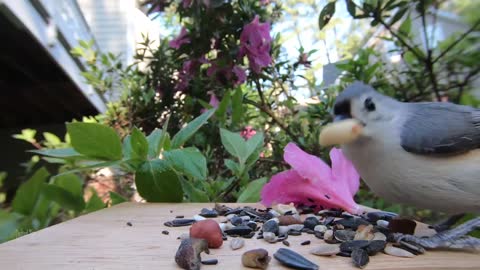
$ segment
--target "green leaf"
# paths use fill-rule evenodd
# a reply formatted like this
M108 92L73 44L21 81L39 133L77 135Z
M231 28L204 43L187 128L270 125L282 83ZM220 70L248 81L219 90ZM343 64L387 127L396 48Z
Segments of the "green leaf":
M175 149L180 147L192 136L193 136L196 131L201 128L214 113L216 109L212 109L207 111L199 116L189 123L176 134L175 135L172 140L171 144L171 148Z
M406 7L404 8L403 8L397 11L393 17L390 22L390 26L394 25L394 24L402 18L408 10L408 8Z
M75 195L63 188L59 186L48 184L43 184L42 194L48 199L57 203L64 208L73 210L77 212L82 211L85 207L85 203L83 199L83 196Z
M266 183L267 182L267 178L261 178L250 182L240 195L237 200L238 203L256 202L260 201L260 194L261 190Z
M3 185L4 181L7 177L8 174L5 172L0 172L0 189Z
M87 156L101 159L114 160L118 160L122 159L122 145L119 137L113 129L107 126L95 123L86 123L77 122L73 123L67 123L67 129L71 139L72 145L75 150L80 153Z
M71 174L65 174L54 177L54 184L66 190L71 193L75 196L83 196L83 182L81 178L74 174L69 173Z
M15 198L13 199L12 206L13 211L23 214L27 216L31 214L36 204L43 185L46 181L49 176L48 172L44 167L38 169L30 179L19 187L16 192Z
M130 139L131 146L132 152L132 158L142 160L146 160L147 158L148 153L149 149L149 145L147 139L142 132L135 127L132 131L132 133Z
M231 99L232 103L232 122L234 123L238 123L241 121L243 114L243 105L242 107L243 101L242 87L237 87Z
M319 16L319 29L321 30L326 26L333 16L335 12L335 9L336 1L332 1L334 2L329 2L322 10Z
M257 149L262 148L264 139L264 136L262 132L257 132L255 135L248 140L246 142L247 148L246 159L248 159Z
M21 132L21 134L16 134L12 136L12 137L17 139L26 141L30 143L32 143L36 142L35 136L37 131L32 129L23 129Z
M74 150L73 148L62 148L60 149L47 149L31 150L27 151L30 152L42 155L47 156L65 159L73 159L82 157L82 155Z
M205 179L207 176L207 163L205 158L201 152L197 149L193 147L188 147L190 148L178 149L164 152L164 157L176 171L198 179Z
M162 131L166 131L161 134L160 142L159 143L160 149L166 150L170 150L171 148L171 144L170 135L168 132L168 126L170 118L169 116L162 127Z
M229 169L235 174L240 174L240 168L239 164L234 161L229 159L225 159L224 162L225 166Z
M168 165L166 161L158 159L156 160L148 161L144 162L140 168L136 171L135 180L137 190L143 198L150 202L181 202L183 198L183 192L179 177Z
M229 131L225 129L220 129L220 134L222 143L226 150L232 155L239 159L240 163L240 164L244 164L247 158L251 152L249 154L249 149L247 148L247 144L245 140L237 133L234 133Z
M19 225L20 218L21 217L13 213L9 213L1 209L0 210L0 243L1 243L9 239L16 232Z
M122 151L124 159L132 159L133 153L133 151L131 141L131 135L126 135L123 140L123 144Z
M209 198L205 192L193 186L191 182L184 180L186 181L182 181L182 186L185 193L188 197L190 202L210 202Z
M346 0L347 8L348 11L350 15L354 18L355 18L356 14L356 6L354 2L352 1L354 0Z
M226 117L226 113L229 103L230 105L231 97L230 92L226 91L223 97L223 98L218 106L217 111L216 109L215 115L220 122L225 122Z
M111 203L112 206L118 204L129 201L128 200L128 199L117 193L112 191L109 192Z
M103 162L105 161L99 162L93 162L93 163L86 166L81 167L63 172L56 175L56 177L67 174L75 173L76 172L80 172L85 170L89 170L98 168L102 168L109 167L118 166L126 162L128 162L128 160L124 161L123 160L119 160L117 161L111 161Z
M98 195L96 191L92 188L91 191L92 191L92 195L85 207L85 212L88 213L103 209L106 205Z
M412 21L409 15L402 23L398 30L399 30L400 33L406 36L409 36L410 34L411 29Z
M159 143L161 143L162 136L163 134L163 130L158 129L154 129L147 138L148 144L148 158L158 158L158 157L163 146Z
M47 132L44 132L43 135L45 139L49 144L54 145L58 145L62 143L62 142L55 134Z

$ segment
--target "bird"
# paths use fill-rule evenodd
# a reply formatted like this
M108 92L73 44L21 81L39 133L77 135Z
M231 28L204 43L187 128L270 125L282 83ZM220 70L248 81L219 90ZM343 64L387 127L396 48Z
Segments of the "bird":
M382 94L363 82L355 81L346 87L336 98L333 110L334 124L350 119L356 120L362 126L362 131L352 140L339 143L345 156L351 161L363 180L374 193L388 201L439 211L453 215L450 223L459 219L465 213L480 214L480 109L446 102L401 102ZM428 248L446 247L455 248L469 248L480 249L480 239L465 235L471 231L480 228L480 216L452 229L441 231L429 238L420 238L410 235L395 235L395 239L410 241Z

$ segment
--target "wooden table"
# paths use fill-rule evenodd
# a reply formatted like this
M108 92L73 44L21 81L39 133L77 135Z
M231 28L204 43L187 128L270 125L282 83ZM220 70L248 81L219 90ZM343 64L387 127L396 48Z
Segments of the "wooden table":
M189 227L170 228L163 225L164 222L172 219L177 215L184 215L189 218L205 207L213 208L213 204L146 204L124 203L114 207L95 212L39 231L0 245L0 269L123 269L179 269L174 261L174 255L180 243L178 236L189 231ZM365 269L371 270L376 269L480 269L480 253L442 251L429 251L425 254L412 258L401 258L380 254L373 256ZM253 248L266 248L271 256L279 247L286 247L280 243L272 244L254 238L246 240L246 247L233 252L226 241L220 249L211 249L210 255L203 254L201 259L216 258L220 261L217 266L202 266L202 269L248 269L241 266L240 258L242 253ZM311 255L307 252L315 245L324 241L307 234L289 237L290 247L319 265L321 269L356 269L351 265L350 258L340 257L322 257ZM285 269L273 257L269 269ZM308 246L301 246L300 243L308 238L313 242ZM162 234L162 230L169 230L169 235ZM131 222L132 226L127 226L127 222ZM226 204L233 207L235 204Z

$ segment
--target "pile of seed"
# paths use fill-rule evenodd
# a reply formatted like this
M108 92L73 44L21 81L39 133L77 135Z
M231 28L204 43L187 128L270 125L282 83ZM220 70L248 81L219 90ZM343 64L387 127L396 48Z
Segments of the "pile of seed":
M176 259L189 260L178 265L190 265L191 260L201 264L200 253L211 248L216 248L212 244L232 237L229 248L236 250L243 247L246 239L255 238L271 243L281 243L286 246L290 246L288 238L305 234L309 234L316 238L323 239L325 243L313 245L309 253L320 256L337 256L350 257L353 265L360 268L365 267L369 262L371 257L380 252L393 256L406 257L413 257L426 252L423 248L414 244L402 241L398 243L390 242L392 233L414 234L416 224L413 220L399 218L395 213L385 212L371 212L361 215L354 215L335 209L315 211L313 207L300 207L296 208L292 205L277 205L272 208L260 209L249 207L231 208L227 206L216 204L213 209L202 209L199 214L190 219L181 217L165 223L166 227L189 226L195 223L199 223L191 227L190 234L180 236L182 243L177 253ZM317 265L292 250L280 247L273 257L286 266L296 269L318 269ZM262 249L246 251L242 257L242 263L246 266L265 269L271 259L266 250ZM198 229L194 227L207 220L219 216L226 217L218 226L214 224L211 232L205 227L212 227L210 223L197 233ZM206 243L193 243L190 238L192 234L201 235ZM312 241L308 240L301 243L301 245L310 245ZM185 256L186 249L190 249L191 257ZM196 250L195 245L202 248ZM202 263L212 264L212 261Z

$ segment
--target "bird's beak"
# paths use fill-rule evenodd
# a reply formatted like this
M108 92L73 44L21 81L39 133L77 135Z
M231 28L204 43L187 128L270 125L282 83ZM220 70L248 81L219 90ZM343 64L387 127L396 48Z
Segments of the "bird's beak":
M320 145L325 146L336 145L347 144L354 141L362 135L364 127L361 122L355 119L346 117L342 119L340 114L339 116L335 117L334 123L329 124L322 129L319 139Z

